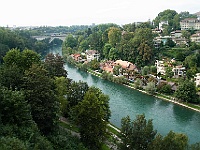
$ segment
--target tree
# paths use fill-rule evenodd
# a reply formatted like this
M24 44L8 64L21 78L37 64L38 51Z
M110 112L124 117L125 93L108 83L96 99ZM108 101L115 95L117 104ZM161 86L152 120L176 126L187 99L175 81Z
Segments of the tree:
M117 49L112 47L109 52L109 59L111 60L115 60L119 58L119 54Z
M142 83L141 79L137 78L134 83L134 88L138 89L141 88L142 88Z
M64 76L62 77L67 77L67 72L64 67L64 61L62 57L58 54L55 55L51 53L47 55L44 62L44 65L49 74L50 77L60 77Z
M153 93L154 95L156 91L156 87L154 82L152 81L146 84L148 85L145 87L145 91L148 93L153 95Z
M176 150L186 150L187 146L188 140L187 136L183 134L175 133L172 131L170 131L164 138L162 142L162 149L165 150L173 149Z
M142 75L148 75L150 70L149 66L144 66L142 69Z
M175 93L175 97L185 102L197 103L198 101L196 91L196 87L194 83L195 82L193 82L189 80L185 80L180 83L179 84L178 88Z
M48 73L42 66L34 65L29 69L30 70L25 71L24 84L23 89L24 87L25 99L27 100L31 107L32 116L34 121L37 123L38 127L43 134L48 134L53 130L56 125L58 120L59 106L56 98L54 81L50 78L48 77Z
M92 86L88 89L88 91L86 92L93 93L94 93L98 99L101 103L104 111L105 113L105 115L103 119L107 121L108 121L111 115L109 104L109 100L110 100L108 95L105 95L99 88Z
M32 123L32 119L31 114L30 107L24 97L23 92L17 91L12 91L5 88L0 87L0 122L4 124L16 125L21 126L28 126Z
M66 37L64 44L65 42L65 47L68 48L69 47L73 49L73 48L77 46L77 40L72 36L74 35L70 34Z
M191 33L185 30L182 30L181 33L183 38L187 39L188 41L190 39Z
M174 76L174 72L172 71L172 67L166 67L165 72L165 76L168 78L172 78Z
M96 59L92 60L89 62L90 69L91 68L93 70L98 70L100 67L100 62Z
M148 146L153 140L154 139L157 132L156 130L153 130L153 125L152 120L148 120L148 122L145 118L145 116L144 114L142 115L137 115L135 120L131 121L130 117L128 116L124 118L122 118L121 123L121 132L120 136L122 141L120 145L121 149L127 150L138 149L136 150L143 149L147 149Z
M168 149L173 150L186 150L187 148L188 143L188 139L186 135L177 133L175 133L172 131L171 131L164 137L163 137L159 134L158 134L149 146L148 149L151 150L170 150Z
M0 149L3 150L27 150L27 149L24 142L19 139L15 137L1 137L0 140Z
M55 89L57 97L58 97L58 102L59 100L61 113L64 117L67 113L67 108L68 102L66 96L68 92L68 90L70 83L69 79L68 79L64 77L56 77L55 80L56 89Z
M99 51L101 55L102 53L102 51L101 51L103 47L102 34L101 32L93 32L89 37L88 39L89 43L90 49L95 49Z
M177 12L174 10L166 9L168 10L164 10L164 11L159 13L157 17L153 20L155 27L158 27L160 22L163 21L167 21L168 23L168 29L166 34L169 35L172 30L176 30L180 28L179 21L179 17L177 16Z
M0 66L0 84L5 87L9 88L7 89L16 90L20 90L21 87L23 83L23 78L24 74L20 68L16 65L15 64L11 65L3 64L5 65Z
M108 35L109 43L113 46L111 47L116 47L117 43L120 43L121 37L121 30L119 28L111 27L108 33Z
M120 69L123 68L119 65L115 65L113 69L113 74L118 76L120 73Z
M171 40L173 39L168 38L165 44L166 46L173 47L176 45L174 41Z
M40 62L40 56L35 52L31 50L29 50L27 49L21 52L20 51L19 49L13 49L9 51L8 51L4 57L3 59L5 64L9 66L15 65L19 68L23 70L22 71L29 69L32 65L33 64L40 64L41 60Z
M72 81L69 86L68 89L66 97L68 102L68 111L69 111L80 102L84 99L84 96L86 92L87 92L89 87L87 83L88 82L84 82L80 81L78 82Z
M158 92L166 94L172 94L172 90L170 85L166 83L162 82L157 86L157 88Z
M101 100L100 102L94 92L89 92L89 91L85 94L84 99L84 100L77 105L74 110L75 110L77 118L75 119L79 126L80 126L80 130L81 140L85 145L91 149L100 149L104 141L107 134L106 127L107 122L103 120L106 114L106 113L104 110Z
M103 50L103 54L106 59L109 59L109 54L110 50L112 47L112 45L107 43L106 45L105 43Z
M156 75L157 74L157 70L156 66L150 66L150 70L151 74Z
M186 18L197 18L197 16L193 14L191 14L187 11L183 11L185 12L180 12L179 15L181 20L184 20Z

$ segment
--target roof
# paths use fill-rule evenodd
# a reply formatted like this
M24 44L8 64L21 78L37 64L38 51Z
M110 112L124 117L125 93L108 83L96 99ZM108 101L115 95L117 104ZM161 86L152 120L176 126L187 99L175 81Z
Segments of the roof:
M119 60L115 61L115 64L118 64L122 66L122 68L123 68L127 69L132 70L136 69L136 65L132 64L133 63L126 61Z
M196 33L196 34L191 35L191 37L200 37L200 33Z
M122 67L123 68L127 68L129 66L129 62L128 61L116 60L115 63L121 65Z
M200 15L200 11L196 13L194 14L196 15Z
M86 54L90 55L97 54L99 52L96 50L86 50Z

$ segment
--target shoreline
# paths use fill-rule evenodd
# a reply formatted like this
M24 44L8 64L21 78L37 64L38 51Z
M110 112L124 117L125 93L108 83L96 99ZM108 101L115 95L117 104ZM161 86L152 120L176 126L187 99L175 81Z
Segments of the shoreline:
M200 109L197 109L184 104L176 101L174 100L168 99L170 98L165 98L160 96L154 95L150 95L152 96L160 99L163 100L167 101L180 106L187 108L200 113ZM122 85L123 85L129 88L136 90L145 94L149 95L151 94L149 94L145 91L137 89L134 89L136 88L129 86L131 85L121 84ZM88 73L100 78L102 78L95 74L96 73L98 72L93 73L88 71L87 70ZM100 74L99 71L98 74Z

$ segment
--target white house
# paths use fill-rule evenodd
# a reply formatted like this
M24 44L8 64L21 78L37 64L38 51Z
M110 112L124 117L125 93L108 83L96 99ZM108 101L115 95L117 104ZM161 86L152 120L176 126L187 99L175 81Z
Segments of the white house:
M197 73L195 77L194 78L195 81L194 81L196 84L196 86L200 85L200 73Z
M159 73L159 72L163 75L165 75L165 72L164 61L162 61L156 60L155 65L157 69L157 73Z
M180 30L175 30L177 31L172 31L171 33L171 37L174 38L180 38L182 35L182 31Z
M179 66L177 66L172 69L172 70L174 73L174 75L175 77L180 76L184 76L185 74L185 72L186 68L181 65Z
M99 60L100 54L98 51L94 50L86 50L86 55L88 63L89 62L95 59Z

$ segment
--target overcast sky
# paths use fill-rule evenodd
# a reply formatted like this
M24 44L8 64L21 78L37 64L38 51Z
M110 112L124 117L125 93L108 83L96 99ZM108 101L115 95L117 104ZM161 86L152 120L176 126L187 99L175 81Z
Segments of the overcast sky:
M80 25L90 25L93 23L97 24L106 23L115 23L119 25L143 21L152 20L161 12L167 9L171 9L176 11L179 13L182 11L188 11L191 13L195 13L200 11L200 0L1 0L0 17L0 26L8 26L12 27L13 25L20 26L45 26L43 25L52 26L56 26L63 25L61 26Z

